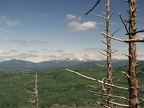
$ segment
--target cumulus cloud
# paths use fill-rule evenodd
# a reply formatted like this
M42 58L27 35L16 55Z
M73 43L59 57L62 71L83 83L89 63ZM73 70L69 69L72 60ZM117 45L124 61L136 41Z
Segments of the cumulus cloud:
M113 54L112 59L119 60L124 60L128 58L125 54Z
M144 33L138 33L137 36L139 38L144 38Z
M10 52L15 52L13 53L18 52L20 51L17 50L10 50Z
M140 60L144 60L144 53L142 52L138 52L137 55L137 59Z
M59 53L65 52L63 50L60 49L58 50L55 51Z
M101 55L87 54L72 54L65 53L61 54L50 55L46 55L42 56L43 59L54 60L85 60L83 61L89 60L93 61L94 60L102 60L105 58Z
M97 48L96 48L86 48L85 51L92 51L97 52L101 50Z
M15 57L19 59L25 59L35 57L39 57L37 55L29 53L22 53L16 56Z
M71 19L76 19L78 17L76 15L68 14L66 16L67 19L73 20Z
M33 53L37 53L37 51L31 50L27 51L28 52Z
M48 42L40 41L34 41L20 40L9 39L5 38L7 39L0 39L0 42L5 43L13 43L26 45L29 44L43 44Z
M66 17L66 19L69 19L71 21L68 23L68 27L69 27L71 31L86 31L87 30L96 28L96 22L94 21L88 21L82 22L81 19L83 18L79 17L75 16L77 15L67 14Z
M5 16L0 16L0 23L8 26L15 26L19 25L20 21L21 20L11 20L9 19Z
M74 31L85 31L91 29L96 28L96 22L90 21L85 22L81 23L77 21L73 21L69 23L68 26L68 28L69 26L71 30Z
M0 51L0 54L9 54L9 53L4 51Z
M13 59L25 59L30 58L39 57L37 55L30 53L21 53L17 55L10 55L4 56L0 56L0 61L8 60Z
M76 15L68 14L66 15L66 19L71 20L81 20L81 19L80 15L78 18Z

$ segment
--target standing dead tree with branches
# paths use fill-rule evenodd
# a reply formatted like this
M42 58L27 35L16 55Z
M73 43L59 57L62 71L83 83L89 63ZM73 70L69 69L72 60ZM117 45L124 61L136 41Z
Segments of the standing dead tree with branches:
M28 100L29 102L33 104L35 108L36 108L40 107L38 105L38 81L37 74L36 72L35 79L35 83L34 92L32 91L30 91L26 89L27 92L33 94L34 96L34 100L32 99ZM27 86L28 82L27 84L24 86Z
M130 99L129 104L130 108L139 108L138 90L139 89L138 85L137 74L138 74L137 69L137 64L136 57L137 59L136 48L136 42L134 41L129 41L129 68L128 72L129 78L128 76L129 92L129 101ZM129 0L127 1L129 5L129 18L127 24L128 22L129 26L127 30L126 28L127 34L128 35L130 40L137 40L135 41L139 42L141 41L138 39L136 39L136 34L140 32L143 32L144 30L138 31L137 32L136 23L136 0ZM144 38L143 41L144 43Z
M35 89L34 87L35 91L35 108L38 108L38 81L37 74L36 72L35 79Z
M136 57L137 57L136 52L136 44L135 42L131 42L130 40L129 45L129 69L128 73L129 77L128 76L129 90L129 97L130 101L129 102L129 106L132 108L137 108L139 107L138 92L138 83L137 76L138 72L137 74L137 68L136 70L137 66ZM129 8L129 29L128 33L129 35L129 39L136 39L136 33L133 32L136 32L136 0L128 0Z
M113 108L113 101L112 103L113 99L113 95L112 97L113 93L113 90L111 85L113 85L112 78L112 60L111 53L112 55L111 42L111 37L106 37L105 35L106 39L106 42L102 41L105 45L106 43L107 49L108 50L103 50L107 53L105 54L101 53L107 57L107 67L106 65L107 71L107 76L106 80L108 81L106 81L108 85L107 86L107 91L105 91L105 87L104 89L106 82L105 84L103 79L102 82L102 83L100 82L98 82L102 84L104 92L108 92L106 93L107 95L107 103L97 102L97 103L101 105L109 108ZM106 13L104 13L105 16L100 15L96 14L95 15L99 17L104 18L106 21L105 28L106 26L106 33L107 35L111 35L110 30L110 20L111 16L110 11L110 0L106 0ZM93 7L84 15L88 15L91 11L93 11L94 8L99 4L101 0L97 0ZM67 70L72 72L71 70L67 69Z
M112 62L111 51L112 53L111 46L111 38L109 37L107 37L107 79L109 84L110 84L114 83L112 81ZM106 34L108 35L112 34L110 32L110 0L106 0ZM109 95L107 101L108 106L112 108L113 108L113 103L112 105L113 98L112 100L113 90L111 86L109 86L107 90L107 94Z
M136 34L142 32L144 32L144 30L141 30L137 31L136 24L136 0L127 0L126 2L128 3L129 7L129 12L128 10L129 17L128 21L124 21L122 18L121 14L119 14L121 20L124 26L127 33L125 34L129 36L129 39L124 40L117 38L111 36L104 33L102 34L108 37L110 37L115 40L122 41L120 42L125 42L129 44L129 54L127 55L129 59L129 70L127 71L128 73L125 72L126 77L127 76L129 88L129 107L127 108L139 108L141 103L142 103L144 102L139 102L138 95L138 91L139 91L137 75L138 75L137 68L138 67L136 59L137 58L136 49L136 42L144 42L144 38L136 38ZM127 28L127 24L128 22L128 26Z
M105 54L101 53L107 57L107 83L112 84L113 84L112 79L112 56L111 41L111 37L106 37L106 42L103 41L104 45L105 43L107 47L107 50L103 50L107 53ZM106 20L106 24L105 26L106 30L106 34L109 35L111 35L110 28L110 20L111 16L110 11L110 0L106 0L106 12L105 14L104 12L105 16L94 14L97 16L105 19ZM112 98L113 91L112 86L108 86L107 91L107 95L108 93L107 98L107 106L111 107L112 108L113 108L113 103L112 105L113 97ZM95 4L85 15L89 15L87 14L90 13L98 4L99 2L100 4L100 0L98 0Z
M107 81L103 80L100 80L89 77L81 74L75 71L74 71L67 69L66 70L76 74L80 76L90 80L95 81L103 85L108 87L107 92L100 94L96 92L92 91L89 91L97 95L100 95L104 97L107 97L107 103L100 102L96 102L99 104L107 108L113 108L113 104L114 105L126 108L139 108L140 104L144 102L139 102L138 96L138 92L139 86L138 88L137 71L137 66L138 66L136 62L136 42L144 42L144 39L142 38L136 38L136 34L144 31L144 30L137 31L136 28L136 0L127 0L127 1L129 5L129 20L125 22L120 15L120 18L127 32L126 35L129 35L129 39L125 39L125 40L113 37L113 35L115 32L111 34L110 31L110 16L111 18L110 11L110 0L106 0L106 14L105 12L106 17L104 16L99 15L95 14L97 16L106 19L106 26L105 24L106 29L106 33L102 33L102 35L106 37L107 42L102 41L103 43L107 45L107 50L103 50L108 54L102 54L107 56L107 67L106 65L107 71ZM129 44L129 55L127 55L129 58L129 68L128 72L123 72L121 73L125 74L128 80L128 88L123 87L114 85L112 82L112 63L111 56L112 52L116 52L111 50L111 39L117 40L123 42L125 42ZM129 91L129 98L128 98L121 96L117 96L113 95L113 87L115 87L115 88ZM129 102L129 105L114 102L113 98L116 98L123 99ZM97 0L97 1L95 4L86 14L87 15L99 4L101 0ZM128 28L126 23L128 23L129 27ZM116 31L117 32L119 29ZM104 67L106 66L101 66Z

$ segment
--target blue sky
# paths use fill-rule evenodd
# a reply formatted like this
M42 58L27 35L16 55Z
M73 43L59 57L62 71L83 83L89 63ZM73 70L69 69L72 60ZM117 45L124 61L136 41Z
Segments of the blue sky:
M50 60L67 59L71 59L75 58L83 60L89 59L92 60L98 60L105 59L105 57L99 53L107 47L100 41L105 39L100 35L105 29L101 24L105 23L104 19L98 17L91 13L87 16L83 15L95 4L95 0L0 0L0 61L14 59L19 59L37 62ZM121 22L118 15L120 12L125 20L128 16L125 10L129 8L126 2L125 4L125 0L111 0L111 13L115 13L114 14L111 19L111 32L113 32L120 28L120 31L115 34L115 37L123 39L127 39L127 36L124 35L125 31ZM128 44L119 42L112 41L112 45L113 49L119 50L113 55L113 59L124 59L128 58L124 54L128 54ZM138 8L137 17L138 15L137 26L138 30L144 30L144 0L137 0L137 10ZM92 11L96 14L104 15L101 13L105 11L105 0L101 0L100 4ZM137 43L137 49L138 59L144 60L144 43ZM144 33L139 33L137 37L144 37Z

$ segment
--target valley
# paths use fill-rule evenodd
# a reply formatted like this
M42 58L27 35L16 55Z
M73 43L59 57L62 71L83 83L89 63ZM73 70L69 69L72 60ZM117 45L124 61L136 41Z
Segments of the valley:
M29 91L34 92L34 83L35 78L34 76L37 72L38 78L38 91L39 107L42 108L56 108L54 107L61 108L66 108L85 107L87 108L100 107L100 106L96 104L96 100L101 101L105 99L100 96L95 95L88 90L90 90L101 93L102 92L101 88L101 84L96 83L98 82L91 81L89 80L76 75L65 70L65 68L68 68L76 71L84 75L86 75L90 77L95 78L100 80L106 76L106 70L107 69L96 66L96 63L90 62L86 62L74 66L64 67L65 66L59 67L43 68L29 68L23 67L19 68L8 66L10 67L1 67L0 70L0 107L3 108L32 108L33 106L34 105L27 100L34 100L34 94L26 91ZM113 80L116 85L127 87L127 80L125 75L121 73L121 70L127 70L129 66L126 65L122 66L117 66L113 67L113 76L114 74ZM144 64L140 66L138 70L141 71L138 75L139 79L139 83L142 88L144 79L143 81L144 74L142 73L144 70ZM121 94L126 97L128 96L128 95L127 91L117 89L113 89L116 96ZM144 94L142 90L139 90L140 94L139 96L140 98L144 98ZM123 100L120 100L116 98L115 99L116 102L123 102ZM95 88L91 87L94 86Z

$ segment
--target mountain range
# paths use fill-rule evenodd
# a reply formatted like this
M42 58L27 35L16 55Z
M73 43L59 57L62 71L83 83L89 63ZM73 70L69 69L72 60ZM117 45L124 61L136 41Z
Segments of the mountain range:
M61 60L45 61L37 63L32 62L28 61L20 60L12 59L14 60L11 60L0 62L0 68L10 68L27 69L31 68L32 70L32 68L39 69L47 68L62 67L92 67L97 65L97 64L106 66L106 62L105 60L95 61L89 61L73 60ZM127 65L128 63L128 61L126 60L113 60L113 66L120 66Z

